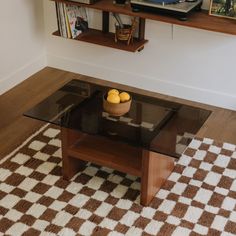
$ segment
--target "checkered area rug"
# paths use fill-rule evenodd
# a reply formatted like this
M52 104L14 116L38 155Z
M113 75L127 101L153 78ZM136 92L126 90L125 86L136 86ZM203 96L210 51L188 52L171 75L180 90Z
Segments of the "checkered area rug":
M54 127L49 126L32 138L12 154L0 163L0 235L102 235L129 235L133 236L146 235L179 236L192 235L216 235L232 236L236 234L236 145L217 143L209 139L194 139L177 163L173 172L162 188L148 207L144 207L139 204L140 180L136 177L124 174L111 169L90 164L86 165L83 171L79 173L70 181L63 180L61 176L61 164L60 131Z

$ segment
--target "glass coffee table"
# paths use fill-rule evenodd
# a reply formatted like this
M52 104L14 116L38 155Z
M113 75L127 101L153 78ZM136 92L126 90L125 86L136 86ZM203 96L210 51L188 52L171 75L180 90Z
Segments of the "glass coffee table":
M174 168L174 161L179 158L192 139L207 119L211 112L209 111L159 99L129 92L132 97L132 102L130 110L127 114L117 117L110 115L103 110L103 96L109 89L108 87L82 81L78 80L72 80L50 96L35 106L23 115L57 125L61 127L62 149L62 173L64 178L68 180L71 178L88 162L115 169L122 172L141 177L141 205L148 205Z

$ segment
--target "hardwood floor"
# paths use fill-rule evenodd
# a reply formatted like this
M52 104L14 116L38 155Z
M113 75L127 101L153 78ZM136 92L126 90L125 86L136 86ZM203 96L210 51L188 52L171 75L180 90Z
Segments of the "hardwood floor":
M52 93L64 84L73 79L78 79L95 82L95 83L102 84L106 83L106 85L120 89L126 90L127 86L96 79L48 67L40 71L25 81L4 94L0 96L0 156L2 158L13 150L18 146L31 134L37 130L45 123L25 117L22 114L27 110ZM208 137L223 142L227 142L236 144L236 111L229 110L206 105L172 97L135 88L128 87L128 89L142 94L156 97L172 101L180 102L186 104L207 109L212 110L212 114L196 136L203 137Z

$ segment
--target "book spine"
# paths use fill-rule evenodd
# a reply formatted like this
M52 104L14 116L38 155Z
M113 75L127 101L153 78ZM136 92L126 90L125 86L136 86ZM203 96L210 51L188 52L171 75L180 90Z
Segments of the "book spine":
M62 31L62 35L60 36L67 38L66 23L65 19L65 15L64 10L63 3L60 3L60 15L61 21Z
M72 37L73 38L75 38L77 35L76 36L75 25L76 18L74 12L74 11L71 5L68 5L67 7L67 11L69 23L71 31Z
M61 19L60 18L60 8L59 3L55 2L56 9L57 19L58 29L61 36L62 34Z
M72 37L71 30L69 22L68 15L67 5L65 4L63 4L64 10L65 19L66 25L67 37L70 38Z

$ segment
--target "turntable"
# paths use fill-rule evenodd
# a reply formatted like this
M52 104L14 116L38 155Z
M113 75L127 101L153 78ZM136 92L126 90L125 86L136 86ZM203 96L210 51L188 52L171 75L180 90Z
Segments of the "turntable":
M162 14L169 15L176 17L181 20L187 20L188 15L193 11L196 10L201 10L202 0L131 0L131 6L134 12L135 11L149 11L154 13L158 13Z

